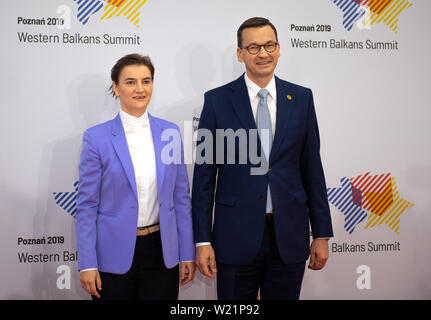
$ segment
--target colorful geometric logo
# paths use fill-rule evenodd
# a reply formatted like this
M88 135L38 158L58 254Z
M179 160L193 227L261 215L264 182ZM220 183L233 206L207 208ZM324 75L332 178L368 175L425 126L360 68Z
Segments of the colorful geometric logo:
M139 11L146 1L147 0L72 0L78 4L78 10L77 17L80 22L85 25L88 21L92 15L93 15L103 8L104 13L102 15L100 19L102 20L109 19L113 17L124 16L128 20L134 25L138 27L140 11Z
M76 214L77 209L76 204L76 200L79 182L80 181L77 181L73 184L75 191L71 192L53 192L55 202L63 209L69 214L73 216Z
M335 5L343 11L343 25L349 32L355 24L361 19L362 28L369 28L374 25L383 22L395 33L397 33L399 20L398 17L405 9L410 8L413 4L406 0L332 0Z
M366 219L364 228L366 229L385 224L395 232L399 234L400 224L400 216L408 209L414 206L415 204L402 198L398 195L396 183L394 178L390 173L377 175L372 175L368 172L351 179L345 177L340 180L341 188L327 188L328 197L328 201L336 207L344 216L344 229L351 235L357 226Z

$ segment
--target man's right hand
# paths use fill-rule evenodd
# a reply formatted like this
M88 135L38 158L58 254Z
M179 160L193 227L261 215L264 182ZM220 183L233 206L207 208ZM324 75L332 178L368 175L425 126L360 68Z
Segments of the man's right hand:
M80 279L82 288L85 290L90 294L100 299L100 295L97 290L102 290L102 284L100 276L98 270L89 270L85 271L81 271L80 274Z
M196 263L200 272L204 275L210 278L214 279L216 275L214 275L217 271L214 251L211 245L202 245L196 247Z

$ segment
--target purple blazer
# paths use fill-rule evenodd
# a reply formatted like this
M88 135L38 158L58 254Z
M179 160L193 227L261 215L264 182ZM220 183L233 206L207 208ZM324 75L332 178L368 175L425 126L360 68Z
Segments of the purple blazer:
M120 116L119 113L114 119L90 128L84 133L82 149L79 166L79 187L77 196L76 232L78 256L78 269L96 268L100 271L118 274L124 274L130 269L134 253L138 215L138 202L134 170ZM182 261L193 261L195 257L195 249L193 241L189 187L187 170L183 160L183 151L179 127L174 124L148 114L153 138L156 160L157 182L160 228L164 262L167 268L172 268ZM161 159L169 156L168 150L178 150L177 160L173 163L167 163ZM164 136L170 133L170 140Z

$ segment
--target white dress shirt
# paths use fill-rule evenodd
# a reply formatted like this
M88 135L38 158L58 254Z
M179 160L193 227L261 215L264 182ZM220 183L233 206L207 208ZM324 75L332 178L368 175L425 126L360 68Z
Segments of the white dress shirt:
M125 133L130 155L133 163L137 188L138 206L138 222L137 227L143 227L152 225L159 222L159 209L157 183L156 164L154 146L151 128L147 111L139 119L121 110L120 115ZM183 262L192 262L190 261L180 261Z
M270 115L272 128L272 133L274 138L276 123L276 103L277 99L276 90L275 79L273 75L272 78L268 84L265 88L268 92L267 103ZM249 78L246 72L244 77L249 97L253 115L255 122L256 120L257 110L260 99L257 93L262 89Z
M158 204L157 181L155 156L154 147L151 129L147 112L138 118L127 113L121 110L120 115L125 133L130 154L134 169L137 190L138 206L138 223L137 227L143 227L155 224L159 222L158 209Z

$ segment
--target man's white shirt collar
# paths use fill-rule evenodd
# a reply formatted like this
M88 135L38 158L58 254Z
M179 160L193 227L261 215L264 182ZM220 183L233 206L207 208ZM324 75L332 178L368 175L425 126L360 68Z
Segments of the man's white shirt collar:
M251 101L255 99L257 95L261 88L251 80L250 79L247 75L247 73L246 72L244 77L246 85L246 86L248 90L249 97ZM275 78L273 74L272 78L268 84L265 88L268 92L272 99L276 100L276 91Z

